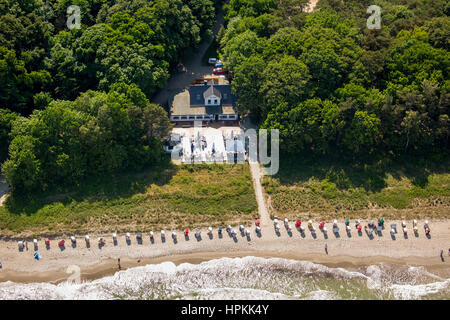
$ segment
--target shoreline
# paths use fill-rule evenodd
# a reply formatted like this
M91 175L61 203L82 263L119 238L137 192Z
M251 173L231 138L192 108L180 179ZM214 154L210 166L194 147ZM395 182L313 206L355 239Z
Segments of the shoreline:
M450 241L450 221L430 221L431 239L426 238L422 226L424 221L419 221L419 234L416 238L408 221L409 234L407 240L399 233L394 241L388 231L391 221L387 222L382 236L375 236L370 240L365 232L358 236L352 221L351 238L343 231L343 222L338 223L340 230L340 238L331 233L331 223L327 223L328 239L317 228L318 222L313 223L317 230L315 239L307 229L303 237L294 227L290 236L281 222L280 237L275 234L273 227L263 226L261 236L256 236L254 227L245 226L251 230L250 239L240 234L238 228L234 227L237 232L236 241L224 231L221 239L214 228L212 239L206 234L207 230L202 228L202 239L197 241L192 230L187 241L182 232L177 231L177 242L172 241L171 232L166 231L166 242L161 241L160 232L155 232L154 243L150 242L148 233L143 235L143 243L137 245L135 235L131 235L131 244L126 244L124 235L118 234L118 244L114 245L111 236L102 235L107 243L100 249L96 244L96 237L91 234L91 247L87 249L83 238L77 237L77 246L73 249L67 236L65 250L58 248L56 240L52 240L50 250L45 250L43 239L39 240L39 253L43 259L38 261L33 258L33 243L28 243L29 251L19 252L16 241L0 241L0 259L4 267L0 271L0 282L12 281L17 283L48 282L56 284L66 281L72 273L66 273L67 267L75 265L81 267L81 281L89 281L112 275L118 271L117 258L121 259L122 270L142 266L170 261L176 265L183 263L195 264L224 257L233 258L251 256L266 258L280 258L313 262L335 268L344 268L348 270L356 270L361 267L381 263L400 265L422 266L428 271L446 279L450 277L450 259L448 252ZM439 257L439 251L444 249L444 262ZM323 249L326 243L328 248L328 256ZM401 227L401 221L394 222ZM368 222L362 221L363 226Z
M145 258L136 260L128 257L121 258L121 272L128 269L167 262L172 262L177 266L184 263L197 264L215 259L226 258L241 258L250 256L268 259L273 258L277 258L301 261L306 261L327 266L331 268L341 268L351 271L357 271L361 268L376 264L402 265L406 265L414 267L423 267L429 272L443 278L450 278L449 264L433 261L428 258L414 256L397 259L385 256L362 257L346 256L333 256L331 257L318 254L310 254L304 255L292 253L240 251L241 252L200 252L150 258ZM0 275L0 283L10 281L17 284L39 283L46 282L57 285L66 281L69 275L63 270L59 270L27 273L15 271L7 271ZM101 260L98 264L81 267L81 282L92 281L105 277L112 276L119 271L117 265L117 260L111 259Z

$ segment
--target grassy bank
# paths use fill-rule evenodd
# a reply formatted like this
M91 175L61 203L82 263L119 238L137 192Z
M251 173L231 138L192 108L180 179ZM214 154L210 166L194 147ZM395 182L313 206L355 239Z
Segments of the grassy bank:
M145 171L138 174L130 174L88 181L80 187L63 194L46 194L17 199L9 198L0 209L0 234L9 236L91 232L128 231L145 231L175 228L195 227L233 223L243 223L251 221L257 217L257 207L250 173L248 165L204 165L182 166L167 165L161 168Z
M394 163L383 159L372 163L356 164L342 163L325 159L305 162L290 159L284 160L281 156L282 161L278 175L273 177L264 177L263 184L267 196L271 215L282 217L299 218L321 218L325 219L344 218L366 218L383 216L387 218L401 218L410 219L423 217L436 218L450 218L450 173L448 160L437 165L424 161L402 161Z

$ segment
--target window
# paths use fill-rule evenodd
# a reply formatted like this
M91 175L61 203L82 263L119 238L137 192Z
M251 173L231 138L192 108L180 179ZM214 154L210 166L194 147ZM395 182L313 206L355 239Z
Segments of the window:
M181 117L177 116L174 116L173 119L175 120L177 120Z
M224 93L223 96L224 99L227 99L227 93Z
M195 116L189 116L189 120L195 120Z
M214 101L214 104L218 105L216 104L218 104L218 100L216 98Z
M186 120L187 118L187 116L181 116L182 121L183 120Z
M200 94L197 94L196 97L197 100L200 100L201 98Z
M208 104L211 104L211 99L208 99Z

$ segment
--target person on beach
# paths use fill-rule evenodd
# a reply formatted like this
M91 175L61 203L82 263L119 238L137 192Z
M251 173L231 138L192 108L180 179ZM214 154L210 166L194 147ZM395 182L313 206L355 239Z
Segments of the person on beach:
M0 261L0 269L2 269L2 263ZM449 251L450 251L450 250L449 249Z
M444 261L443 254L443 250L441 250L440 253L441 260Z
M119 257L118 259L118 270L120 271L121 270L120 259Z
M328 251L327 244L325 244L325 251L328 256Z

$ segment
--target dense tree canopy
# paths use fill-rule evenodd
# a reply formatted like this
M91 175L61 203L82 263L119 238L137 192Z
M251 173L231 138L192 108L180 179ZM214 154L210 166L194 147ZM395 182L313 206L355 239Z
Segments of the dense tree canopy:
M135 85L130 86L123 83L116 83L108 93L91 91L82 94L74 101L53 101L45 110L35 110L29 118L22 117L13 123L9 158L3 165L3 172L14 190L47 189L53 185L65 185L79 183L82 178L103 173L109 173L128 168L138 169L150 164L158 163L162 152L160 145L162 138L166 137L171 126L166 112L159 106L151 104L139 88Z
M283 152L340 155L346 157L359 157L377 152L398 155L407 153L424 154L449 150L449 74L448 29L449 21L447 1L415 0L376 1L356 0L348 1L320 0L314 13L305 13L305 1L297 0L266 2L240 0L231 2L227 9L228 24L220 40L222 57L226 66L233 71L234 91L238 98L237 105L241 114L248 114L265 129L280 129L281 148ZM377 3L382 9L382 28L371 30L366 27L367 7Z
M160 160L162 149L161 141L167 134L170 124L167 112L159 106L150 103L152 95L166 84L171 68L177 65L187 49L196 47L204 38L210 37L217 9L222 4L218 0L0 0L0 162L5 161L1 169L14 192L26 192L32 189L43 190L56 186L75 184L88 176L154 165ZM66 24L68 17L67 8L72 5L79 6L81 13L81 28L69 30Z

